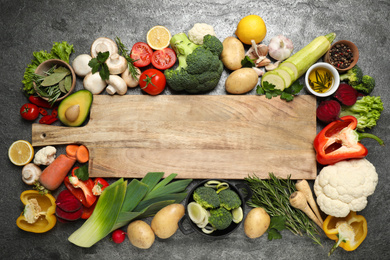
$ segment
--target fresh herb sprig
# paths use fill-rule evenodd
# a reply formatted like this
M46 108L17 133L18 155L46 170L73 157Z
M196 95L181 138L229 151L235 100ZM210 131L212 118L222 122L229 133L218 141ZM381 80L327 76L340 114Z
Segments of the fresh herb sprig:
M105 62L109 57L109 51L105 51L107 52L99 52L96 57L90 60L88 64L92 69L92 74L99 72L99 74L102 80L108 80L110 75L108 67L106 63Z
M265 180L261 180L256 176L250 176L244 179L251 189L253 193L252 199L246 203L252 207L263 207L271 217L280 216L285 216L285 227L293 233L302 236L304 231L316 244L322 245L319 239L319 232L315 223L305 214L301 211L290 206L289 199L290 195L296 190L295 185L290 178L284 179L279 179L273 174L269 172L269 179Z
M132 77L135 79L137 78L139 74L139 70L134 66L134 62L138 61L136 60L135 60L130 57L130 53L129 51L122 42L120 38L116 36L115 41L118 46L118 49L121 56L122 56L127 60L128 66L129 71Z
M303 86L302 84L301 84L297 81L295 81L290 87L283 90L275 89L275 85L271 84L268 82L264 82L263 85L258 85L256 91L257 94L266 96L266 98L271 99L274 97L280 96L280 98L287 101L288 102L293 100L295 95L296 95L302 90Z
M322 76L316 69L315 74L316 81L311 81L309 78L309 83L312 88L316 91L322 93L328 89L329 89L331 85L333 80L331 75L329 74L331 73L325 72Z

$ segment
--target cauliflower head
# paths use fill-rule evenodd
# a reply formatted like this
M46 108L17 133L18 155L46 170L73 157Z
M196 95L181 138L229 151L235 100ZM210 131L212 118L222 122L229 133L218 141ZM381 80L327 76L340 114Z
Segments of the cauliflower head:
M56 148L52 146L47 146L43 148L36 153L34 159L34 164L39 165L49 165L55 160L56 154Z
M194 43L199 45L203 44L203 40L205 35L209 35L216 36L213 26L209 25L205 23L195 23L193 27L188 31L188 38Z
M367 206L367 197L374 193L378 180L378 175L374 166L366 159L354 159L337 162L333 165L328 165L321 170L314 183L314 191L317 197L317 204L324 213L336 217L346 217L350 211L361 211Z

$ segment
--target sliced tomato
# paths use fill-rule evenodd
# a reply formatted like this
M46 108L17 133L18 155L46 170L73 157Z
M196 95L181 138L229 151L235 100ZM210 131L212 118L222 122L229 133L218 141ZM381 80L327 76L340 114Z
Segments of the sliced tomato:
M130 55L131 58L135 60L134 65L134 66L139 67L144 67L150 64L153 53L153 51L147 43L142 42L138 42L133 45Z
M163 48L165 49L154 51L153 53L151 62L154 67L158 69L163 70L170 68L175 64L176 60L176 53L170 48Z

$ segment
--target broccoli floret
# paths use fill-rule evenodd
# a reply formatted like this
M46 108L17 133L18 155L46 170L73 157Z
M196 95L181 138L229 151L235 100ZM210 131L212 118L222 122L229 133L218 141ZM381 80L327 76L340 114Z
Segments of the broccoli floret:
M223 71L223 64L219 58L219 56L222 51L222 44L216 36L207 35L205 36L203 45L197 45L191 42L185 33L180 33L173 36L171 40L171 46L176 52L179 63L178 67L175 69L167 69L164 73L166 77L167 83L173 90L178 91L186 90L186 92L195 94L209 91L213 89L217 86Z
M352 87L359 91L360 91L368 95L369 94L372 92L375 86L375 79L370 76L366 75L364 75L360 84L354 86Z
M222 230L225 229L230 226L231 223L233 218L231 213L227 210L225 208L221 207L222 208L215 209L211 209L210 211L210 215L208 219L209 222L212 226L218 230Z
M207 187L199 187L194 191L193 195L193 199L199 204L203 207L207 209L212 208L210 209L216 208L220 206L220 203L218 195L214 189Z
M361 83L363 76L363 74L361 69L359 66L355 65L352 69L349 70L345 73L340 75L340 81L346 81L349 85L354 86L355 86Z
M228 189L227 189L219 192L219 194L220 206L226 208L224 209L230 210L235 209L241 206L241 200L237 193L232 190Z

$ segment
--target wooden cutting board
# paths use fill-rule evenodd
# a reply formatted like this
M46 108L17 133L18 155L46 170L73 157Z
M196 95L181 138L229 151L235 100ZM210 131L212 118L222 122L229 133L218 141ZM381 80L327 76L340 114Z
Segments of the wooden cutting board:
M316 175L316 162L312 142L316 134L316 98L310 95L299 95L291 103L277 98L267 99L263 96L249 95L242 96L220 95L163 95L159 96L137 95L114 96L96 95L93 101L89 121L84 127L68 127L32 124L32 146L60 145L74 143L86 145L90 152L89 170L91 177L118 177L141 178L149 171L161 171L167 174L178 173L178 178L206 179L210 178L239 179L255 174L261 178L267 178L269 171L282 178L290 175L294 179L314 179Z

